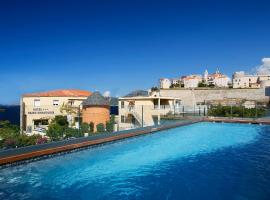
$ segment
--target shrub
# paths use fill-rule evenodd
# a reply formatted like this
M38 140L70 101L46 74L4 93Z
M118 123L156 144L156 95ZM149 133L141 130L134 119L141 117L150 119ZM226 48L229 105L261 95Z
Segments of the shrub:
M90 127L90 132L94 132L94 123L92 122L91 121L89 125Z
M81 132L84 133L88 133L90 130L90 125L86 123L82 123L81 128Z
M36 140L36 144L43 144L48 142L48 139L45 137L38 137Z
M115 117L116 116L112 115L111 114L110 121L106 122L106 131L109 132L113 132L114 130Z
M109 121L107 122L106 123L106 131L109 132L113 132L114 130L114 124Z
M3 146L7 148L12 148L16 147L16 140L13 138L8 138L4 140Z
M51 140L56 141L62 138L65 130L67 127L60 126L60 125L55 123L51 123L48 128L47 133L46 131L47 136L49 136Z
M65 138L76 137L82 137L83 135L82 131L81 131L78 129L70 128L66 128L64 132L65 136Z
M104 124L100 123L96 126L97 130L98 133L105 132Z
M59 140L64 137L64 135L66 131L67 128L68 130L68 125L67 116L58 115L57 114L50 124L46 133L50 138L51 140L55 141Z
M232 106L234 107L229 106L225 106L217 105L219 106L214 106L209 109L208 114L208 115L212 116L221 117L244 117L248 118L259 117L265 116L266 112L267 111L263 108L246 108L242 106Z
M19 126L11 124L9 121L0 121L0 136L2 139L9 138L13 138L18 136L19 134L20 136L20 131Z

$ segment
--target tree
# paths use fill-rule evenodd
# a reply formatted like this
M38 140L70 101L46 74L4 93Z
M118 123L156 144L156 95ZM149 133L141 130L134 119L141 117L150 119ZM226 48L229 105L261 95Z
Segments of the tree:
M60 112L63 114L69 116L67 117L70 128L72 125L72 115L79 114L80 110L79 107L75 107L68 104L69 103L64 104L66 103L63 103L60 109Z
M60 109L60 112L64 114L77 114L79 109L77 108L79 107L76 107L72 106L67 103L65 103L67 104L63 103Z
M156 87L152 87L151 90L152 92L157 91L159 91L158 87L154 86Z
M207 87L208 85L204 82L199 82L198 87Z
M56 116L55 117L52 121L52 123L55 123L60 125L61 126L68 126L67 116L58 115Z
M182 86L178 83L174 84L171 84L170 88L180 88Z
M64 137L65 132L68 127L68 123L67 118L66 116L57 115L52 121L49 126L47 131L47 135L49 136L51 140L56 141L54 140L59 140Z

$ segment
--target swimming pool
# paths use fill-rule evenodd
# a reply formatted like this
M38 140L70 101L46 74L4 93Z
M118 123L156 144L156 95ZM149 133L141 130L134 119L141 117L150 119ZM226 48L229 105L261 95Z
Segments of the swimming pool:
M129 139L47 159L22 165L0 169L0 199L133 199L269 199L270 195L270 126L258 125L219 123L213 123L203 122Z

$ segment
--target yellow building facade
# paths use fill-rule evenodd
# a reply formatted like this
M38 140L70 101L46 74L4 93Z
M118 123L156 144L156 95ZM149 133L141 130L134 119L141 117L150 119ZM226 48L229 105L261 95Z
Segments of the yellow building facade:
M80 115L80 107L83 101L87 99L92 93L88 91L82 90L55 90L51 91L36 93L24 94L21 99L20 124L22 133L33 134L37 133L40 134L44 133L52 119L53 119L58 115L66 115L70 124L74 126L78 126Z

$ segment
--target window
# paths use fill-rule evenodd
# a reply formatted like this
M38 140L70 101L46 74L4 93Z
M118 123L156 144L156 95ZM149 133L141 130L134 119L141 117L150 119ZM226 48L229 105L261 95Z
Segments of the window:
M40 99L35 99L34 102L34 107L40 107Z
M121 101L121 107L123 110L124 106L124 101Z
M124 115L121 115L121 123L124 123L125 121L125 119Z
M59 104L59 100L53 100L53 106L58 106Z
M74 100L69 100L68 103L71 107L72 106L74 105Z

